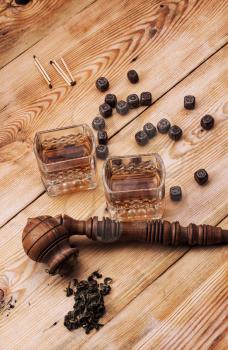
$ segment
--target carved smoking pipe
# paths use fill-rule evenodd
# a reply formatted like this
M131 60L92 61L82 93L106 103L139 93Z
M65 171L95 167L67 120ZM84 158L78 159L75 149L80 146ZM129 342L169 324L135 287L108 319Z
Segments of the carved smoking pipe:
M186 245L193 246L198 245L202 246L228 243L228 231L221 228L208 225L196 225L191 223L186 227L180 226L179 222L171 222L159 220L143 221L129 221L125 222L112 220L108 218L104 218L100 222L96 216L85 221L81 220L76 220L66 215L60 215L55 217L47 216L42 216L28 219L22 235L22 243L26 254L34 261L45 263L48 265L50 274L54 274L63 272L63 268L66 268L78 254L77 248L70 246L69 237L75 235L85 235L90 239L105 242L125 241L130 240L145 242L153 244L161 243L160 244L176 246L179 245Z

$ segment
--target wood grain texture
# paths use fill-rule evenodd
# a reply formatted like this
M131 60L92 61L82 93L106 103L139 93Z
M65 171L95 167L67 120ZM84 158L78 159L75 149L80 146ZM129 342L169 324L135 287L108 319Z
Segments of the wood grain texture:
M228 328L227 308L228 304L228 247L219 248L199 249L192 249L146 289L125 308L98 333L82 346L82 350L95 349L124 349L128 350L145 349L170 350L195 349L218 349L227 348L228 344L225 340ZM226 228L228 223L227 219L220 224ZM70 349L70 345L65 348Z
M12 0L0 0L0 7L0 68L11 61L16 57L35 44L45 36L69 20L74 15L80 12L94 1L92 0L67 0L34 0L26 5L18 5Z
M107 76L111 84L111 90L121 98L126 98L126 94L133 92L139 93L143 90L152 91L155 101L198 65L222 46L226 40L226 32L224 24L224 6L226 1L206 1L186 0L169 2L161 8L158 1L125 1L115 0L110 3L100 0L75 17L68 24L55 31L1 70L0 79L5 82L0 87L0 105L2 125L0 132L0 156L1 166L0 185L1 193L0 204L8 209L0 213L0 223L3 224L41 194L43 190L39 177L32 149L34 131L84 122L90 123L97 113L99 104L103 101L104 95L99 93L94 86L95 79L101 75ZM49 69L54 81L54 89L49 91L33 65L31 57L33 53L38 54L45 67L50 58L58 57L62 54L67 61L78 83L73 89L67 86ZM107 121L109 136L113 134L136 117L144 109L142 108L124 117L116 115ZM127 82L126 73L129 68L134 68L139 71L141 82L137 85L132 86ZM59 46L61 40L61 51Z
M219 336L214 340L212 344L209 348L209 350L225 350L227 349L228 341L228 331L226 330L223 334Z
M186 298L193 292L193 308L204 302L201 293L200 284L211 276L215 276L206 282L205 292L208 297L211 292L210 283L217 286L216 293L223 292L225 277L224 266L225 248L193 250L186 263L181 264L183 271L173 272L169 278L163 280L160 295L159 290L160 282L154 287L159 297L157 304L153 304L156 292L143 297L139 308L133 304L130 323L124 308L138 296L177 261L188 252L188 248L164 248L136 243L110 245L103 245L80 238L76 240L72 238L72 242L78 246L80 251L76 274L79 279L84 278L94 269L99 268L105 276L109 275L114 278L113 291L107 298L107 314L103 320L107 324L98 334L86 336L83 331L69 332L62 325L63 315L72 305L72 300L65 298L63 291L68 281L59 277L50 277L44 273L44 267L29 261L23 251L21 243L21 233L27 218L44 214L55 215L59 213L65 213L73 217L84 218L91 215L103 216L105 206L101 181L98 188L94 191L51 198L44 194L3 227L0 232L0 256L4 257L0 267L0 277L7 281L8 296L12 295L19 301L8 317L4 314L0 321L0 326L4 349L33 349L34 343L40 349L58 349L84 346L91 349L91 344L99 344L98 349L111 340L110 349L115 348L120 341L136 345L140 338L147 340L146 336L154 324L158 327L160 323L151 316L149 307L160 303L180 285L176 297L170 299L162 317L167 316L171 328L166 331L170 337L169 333L179 320L171 324L171 316L180 303L185 309L191 300ZM149 109L127 127L111 139L110 148L112 153L125 149L126 153L132 154L142 150L135 144L134 133L146 120L154 122L160 119L161 114L182 127L184 131L183 139L175 144L164 135L158 135L142 152L159 151L164 159L167 170L167 188L173 184L181 184L184 194L182 202L174 204L170 202L167 195L167 207L166 216L171 220L179 219L184 225L192 221L216 224L225 216L227 200L224 188L224 139L227 104L225 94L224 70L225 48L223 48L153 106L153 114ZM202 190L192 179L193 170L202 165L209 167L210 181ZM215 118L215 129L209 132L201 132L199 125L200 116L209 111ZM197 97L197 110L188 112L184 111L182 103L185 92L194 93ZM115 316L121 317L123 311L125 317L124 325L113 331L113 321L116 326ZM134 319L140 316L140 309L146 319L145 323L134 323ZM125 331L128 326L125 336L120 339L113 338L117 332ZM15 336L11 330L20 323L20 328ZM211 334L214 327L209 323L211 340L216 340ZM212 300L214 306L214 299L205 299L205 308ZM99 160L98 165L100 171L103 163ZM199 292L199 296L194 294L195 287ZM59 321L55 327L51 327L55 321ZM193 274L188 282L186 276ZM223 316L218 316L219 325ZM214 145L215 138L217 141L215 150ZM219 301L218 310L222 309ZM98 339L100 332L104 335ZM223 227L227 228L226 220ZM213 197L213 203L209 199ZM146 300L146 306L142 303Z

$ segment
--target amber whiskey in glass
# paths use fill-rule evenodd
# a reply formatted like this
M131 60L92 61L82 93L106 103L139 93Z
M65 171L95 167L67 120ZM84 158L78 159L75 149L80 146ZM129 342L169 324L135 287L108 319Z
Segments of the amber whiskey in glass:
M35 136L34 143L34 150L41 175L41 178L48 194L48 195L53 196L73 191L94 189L96 187L97 179L96 167L95 146L95 142L92 130L90 128L87 124L83 124L74 126L38 132Z
M103 169L103 181L108 212L111 218L121 220L160 219L163 215L165 204L164 198L165 196L165 171L164 164L160 156L155 153L150 154L117 157L111 157L106 160Z

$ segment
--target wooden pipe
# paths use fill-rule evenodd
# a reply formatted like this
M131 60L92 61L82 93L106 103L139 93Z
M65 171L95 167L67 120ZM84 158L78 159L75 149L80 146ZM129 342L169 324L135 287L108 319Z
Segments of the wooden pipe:
M139 241L154 244L160 244L176 246L181 245L186 245L193 246L198 245L203 246L228 243L228 230L223 230L222 228L208 225L196 225L191 223L186 227L181 226L178 221L171 223L167 221L158 220L138 221L115 221L108 218L103 218L100 222L96 216L85 221L81 220L76 220L66 215L60 215L56 217L44 216L28 219L22 235L22 243L26 254L34 261L45 263L48 265L50 274L61 273L65 267L71 263L74 257L78 255L78 250L74 247L70 246L69 238L73 235L85 235L90 239L105 242L125 241L130 240Z
M61 275L63 264L68 265L74 257L78 255L78 250L70 246L69 241L69 234L65 227L63 226L62 221L62 216L53 217L49 216L41 216L34 218L29 218L25 227L22 234L22 242L25 253L33 260L39 262L46 263L49 268L48 272L51 274L60 273Z

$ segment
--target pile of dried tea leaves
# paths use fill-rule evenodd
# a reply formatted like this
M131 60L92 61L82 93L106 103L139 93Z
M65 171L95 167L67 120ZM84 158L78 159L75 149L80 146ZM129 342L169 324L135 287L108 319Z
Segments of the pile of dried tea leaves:
M12 295L7 301L5 298L5 294L4 290L0 288L0 314L7 312L7 318L9 315L9 311L14 308L17 301L16 299L13 299Z
M104 324L99 323L99 319L105 314L104 296L110 293L111 289L110 283L113 281L110 277L106 277L102 283L98 283L97 279L102 278L102 275L98 271L94 271L87 279L79 282L76 280L71 281L68 286L66 290L66 296L74 295L75 303L73 307L73 310L68 312L64 319L64 323L65 327L69 330L73 330L82 327L85 331L87 335L90 331L94 329L99 330Z

